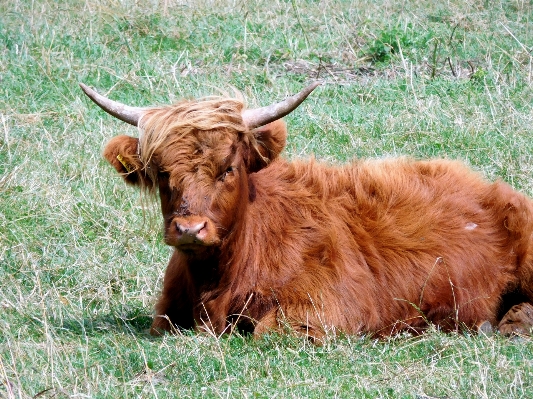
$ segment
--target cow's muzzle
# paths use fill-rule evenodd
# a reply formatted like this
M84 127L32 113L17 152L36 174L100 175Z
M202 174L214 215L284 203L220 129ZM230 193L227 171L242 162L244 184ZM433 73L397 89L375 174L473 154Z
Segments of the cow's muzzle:
M198 246L213 246L218 245L220 241L215 225L209 218L198 216L189 216L185 217L174 217L167 228L165 236L165 240L168 245L174 246L180 248L186 248Z

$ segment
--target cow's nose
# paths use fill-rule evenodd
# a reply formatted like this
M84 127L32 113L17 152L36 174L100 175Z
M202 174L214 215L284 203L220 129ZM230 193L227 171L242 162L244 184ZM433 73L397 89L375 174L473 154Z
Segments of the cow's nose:
M206 221L196 223L192 224L182 223L177 223L177 227L176 225L178 236L178 240L180 244L186 244L198 242L202 240L199 233L206 227Z

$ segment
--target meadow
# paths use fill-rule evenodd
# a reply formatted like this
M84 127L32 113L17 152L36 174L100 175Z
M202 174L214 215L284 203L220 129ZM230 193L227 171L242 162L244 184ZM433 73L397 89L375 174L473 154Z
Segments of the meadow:
M259 339L233 334L220 337L192 332L153 338L147 332L170 252L163 242L158 204L125 185L100 155L105 143L116 134L137 134L136 130L108 116L85 98L77 83L84 82L112 98L131 105L143 106L239 90L251 106L267 105L297 91L314 79L324 82L287 120L290 137L284 156L290 159L314 157L322 162L339 163L355 158L403 157L460 159L490 179L501 179L533 197L533 2L522 0L469 1L357 0L206 0L190 1L168 0L17 0L0 2L0 398L325 398L390 398L433 399L533 397L533 339L457 333L444 334L432 328L422 336L401 335L382 341L363 336L333 336L320 347L294 336L268 335Z

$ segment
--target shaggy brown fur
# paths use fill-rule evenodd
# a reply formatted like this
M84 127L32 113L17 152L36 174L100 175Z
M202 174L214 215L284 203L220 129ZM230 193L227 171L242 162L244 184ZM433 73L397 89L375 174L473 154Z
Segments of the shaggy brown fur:
M388 335L402 330L421 331L432 322L445 331L475 327L487 320L495 326L514 303L533 300L533 260L532 255L533 203L503 182L489 183L460 163L446 160L416 161L408 159L357 161L337 168L312 161L289 162L278 157L286 142L286 127L281 120L250 132L241 120L242 103L232 100L210 99L151 109L141 119L141 140L125 136L114 137L103 154L128 183L159 190L167 244L176 247L165 274L163 292L157 303L152 332L169 331L173 326L181 328L204 327L221 334L235 326L256 334L289 326L317 339L331 331Z

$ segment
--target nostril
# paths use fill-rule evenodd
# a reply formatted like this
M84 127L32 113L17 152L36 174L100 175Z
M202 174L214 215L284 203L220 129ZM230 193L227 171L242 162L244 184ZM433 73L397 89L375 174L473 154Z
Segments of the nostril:
M199 232L206 226L206 222L204 221L199 223L198 223L190 228L190 234L195 235Z
M176 223L176 228L179 234L184 234L188 232L188 229L181 225L182 224Z
M184 223L180 223L176 222L176 230L178 238L182 241L188 241L192 240L201 239L199 236L200 232L207 226L207 221L203 221L191 225L186 222Z

